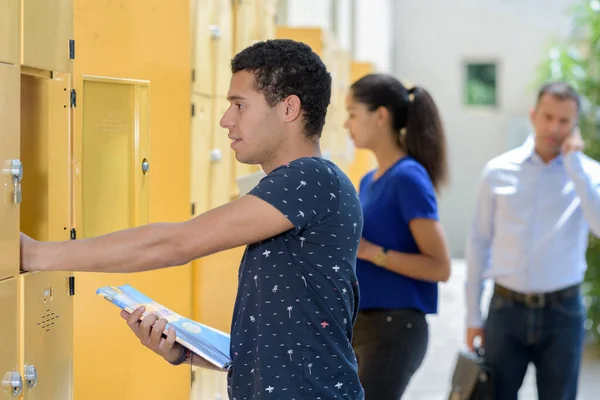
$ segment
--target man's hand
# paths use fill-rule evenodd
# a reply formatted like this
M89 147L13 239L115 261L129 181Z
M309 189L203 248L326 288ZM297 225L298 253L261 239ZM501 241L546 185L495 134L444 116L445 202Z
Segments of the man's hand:
M357 258L368 261L372 262L380 251L381 251L381 247L376 245L373 243L368 241L363 238L361 238L359 245L357 254Z
M484 329L482 328L468 328L467 331L466 343L470 351L475 351L475 338L479 337L480 339L479 348L483 348L484 342Z
M20 269L23 271L31 271L32 265L34 262L33 257L34 251L34 247L38 244L35 240L25 234L21 232L20 235Z
M182 352L183 347L178 343L175 342L176 336L175 329L170 327L166 338L162 335L167 322L165 319L160 319L154 314L149 315L140 322L141 317L145 311L145 307L140 307L131 313L125 311L121 311L121 315L127 322L130 328L140 340L142 344L162 357L167 361L172 362L178 359Z
M561 148L563 154L567 154L573 152L581 151L585 148L585 143L582 138L579 128L576 128L573 133L566 138L563 142Z

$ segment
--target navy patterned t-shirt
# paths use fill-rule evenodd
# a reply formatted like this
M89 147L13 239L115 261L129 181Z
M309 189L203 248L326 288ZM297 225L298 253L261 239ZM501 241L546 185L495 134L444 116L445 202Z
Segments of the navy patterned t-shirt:
M357 400L365 398L358 376L357 362L351 343L353 326L357 315L359 295L356 273L356 254L362 231L362 209L354 187L348 178L334 163L315 157L297 159L272 171L249 193L266 201L283 213L293 223L294 228L275 237L248 246L242 260L239 273L239 283L231 330L231 351L233 367L228 376L229 398L237 400L262 399L292 400L345 399Z

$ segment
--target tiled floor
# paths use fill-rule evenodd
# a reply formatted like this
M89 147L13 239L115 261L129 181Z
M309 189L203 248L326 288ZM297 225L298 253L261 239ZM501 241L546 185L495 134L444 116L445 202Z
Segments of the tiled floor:
M411 400L442 400L447 398L450 380L457 352L464 347L464 321L465 317L464 296L464 286L466 269L463 261L454 261L451 279L441 287L439 316L430 317L430 344L424 364L415 376L403 398ZM593 398L591 392L600 390L600 359L585 361L582 371L579 400L599 399L597 392ZM520 400L536 400L534 369L530 368L519 396ZM489 286L483 296L490 298Z

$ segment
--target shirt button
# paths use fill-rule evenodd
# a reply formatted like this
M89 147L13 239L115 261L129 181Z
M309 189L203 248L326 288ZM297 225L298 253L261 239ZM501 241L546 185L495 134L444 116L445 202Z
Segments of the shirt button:
M387 322L391 322L392 321L392 317L391 316L387 316L386 319Z

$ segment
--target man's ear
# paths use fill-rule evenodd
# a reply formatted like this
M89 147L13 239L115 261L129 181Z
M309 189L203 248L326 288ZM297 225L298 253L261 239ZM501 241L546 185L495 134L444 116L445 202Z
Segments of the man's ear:
M286 122L291 122L295 120L301 116L301 101L297 95L290 95L283 100L280 105L281 105L283 116L283 120Z
M535 117L536 111L536 109L535 108L531 108L529 112L529 114L530 122L533 123Z

